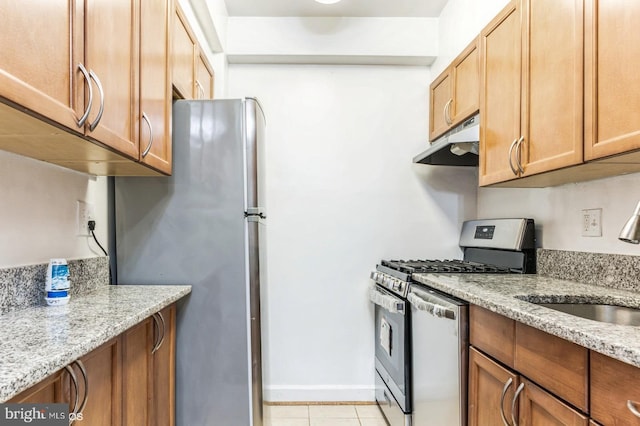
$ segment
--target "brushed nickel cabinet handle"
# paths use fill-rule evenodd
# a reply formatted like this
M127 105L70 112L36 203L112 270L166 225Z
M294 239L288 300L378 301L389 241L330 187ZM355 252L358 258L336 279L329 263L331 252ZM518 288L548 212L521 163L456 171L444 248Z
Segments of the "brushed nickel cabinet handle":
M447 125L451 125L452 123L452 121L450 115L450 107L453 101L452 97L445 105L443 112L445 121Z
M157 336L155 332L154 333L154 344L151 353L153 354L158 350L161 332L160 331L160 321L156 312L152 316L154 323L154 330L157 330Z
M627 407L632 414L637 417L640 418L640 411L636 408L636 404L634 401L630 400L628 400L627 403Z
M518 176L518 171L513 165L512 159L513 155L513 151L518 141L517 137L516 139L514 139L510 146L508 154L508 159L509 165L514 175Z
M509 378L502 390L500 401L500 413L504 426L510 426L506 418L506 416L504 412L504 400L509 387L511 386L513 382L512 378Z
M104 110L104 92L103 87L100 80L96 74L91 70L89 74L94 81L95 81L99 91L100 95L100 107L97 115L95 120L89 125L90 131L94 131L102 117Z
M84 394L83 399L78 410L79 414L83 412L88 400L89 388L89 382L87 373L86 369L84 365L81 360L76 360L74 363L77 365L81 372L83 377L84 387Z
M157 314L160 320L162 327L161 337L156 350L159 350L163 343L165 339L166 331L166 325L165 320L161 312L158 312Z
M518 426L518 423L515 417L515 407L520 394L524 388L525 383L521 383L518 387L514 395L511 406L511 417L513 422L513 426Z
M78 385L77 378L73 369L70 365L68 365L64 367L67 372L69 375L72 383L75 390L75 400L71 412L74 416L75 417L77 415L78 411L77 411L79 400L79 387Z
M516 161L518 169L522 175L523 173L524 175L524 170L522 164L522 157L521 148L522 144L524 141L524 136L521 136L516 145Z
M150 151L151 148L153 143L153 130L152 125L148 117L144 111L142 114L142 119L146 122L149 129L150 135L149 141L147 146L142 154L143 158L147 156Z
M90 113L91 108L93 99L93 90L92 85L90 80L90 76L88 72L82 63L78 63L78 69L80 70L84 77L86 84L88 84L89 96L86 109L80 119L78 120L77 125L78 127L82 127L85 123Z

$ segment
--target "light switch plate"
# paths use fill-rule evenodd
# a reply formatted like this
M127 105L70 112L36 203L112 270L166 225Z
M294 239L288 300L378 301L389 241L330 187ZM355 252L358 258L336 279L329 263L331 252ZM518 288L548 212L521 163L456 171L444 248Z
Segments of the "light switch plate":
M581 219L581 235L584 237L602 237L602 208L597 208L595 209L583 209Z

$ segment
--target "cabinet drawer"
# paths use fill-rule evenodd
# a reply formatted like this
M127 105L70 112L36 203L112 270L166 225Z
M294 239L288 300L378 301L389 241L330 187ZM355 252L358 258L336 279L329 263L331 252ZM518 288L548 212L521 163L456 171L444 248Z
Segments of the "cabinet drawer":
M515 321L475 305L470 305L470 343L474 346L495 358L510 367L514 367Z
M640 369L630 365L595 352L591 352L590 376L591 380L591 417L605 425L623 425L640 424L640 419L633 414L627 405L630 400L635 409L640 410L640 389L638 385L640 381Z
M586 413L588 410L588 350L581 346L517 322L516 328L515 369L525 376Z

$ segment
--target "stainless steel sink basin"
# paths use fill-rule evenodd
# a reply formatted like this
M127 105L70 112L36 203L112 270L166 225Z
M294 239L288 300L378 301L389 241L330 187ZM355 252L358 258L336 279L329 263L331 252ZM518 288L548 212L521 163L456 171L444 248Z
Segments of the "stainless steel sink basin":
M601 304L575 303L535 303L538 305L583 318L603 322L621 325L625 325L640 326L640 309L626 307L613 305Z

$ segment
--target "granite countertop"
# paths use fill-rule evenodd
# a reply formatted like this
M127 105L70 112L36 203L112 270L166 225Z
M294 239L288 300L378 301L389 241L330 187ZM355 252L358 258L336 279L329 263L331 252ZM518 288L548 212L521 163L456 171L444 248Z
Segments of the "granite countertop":
M103 286L90 293L72 296L68 305L57 307L38 306L14 311L0 315L0 398L0 402L4 402L125 331L129 328L174 302L191 292L191 286Z
M474 304L595 351L635 366L640 367L640 327L611 324L582 318L533 304L529 302L550 303L571 303L586 302L612 304L640 308L640 293L615 289L536 275L462 274L415 274L411 277L417 281Z

